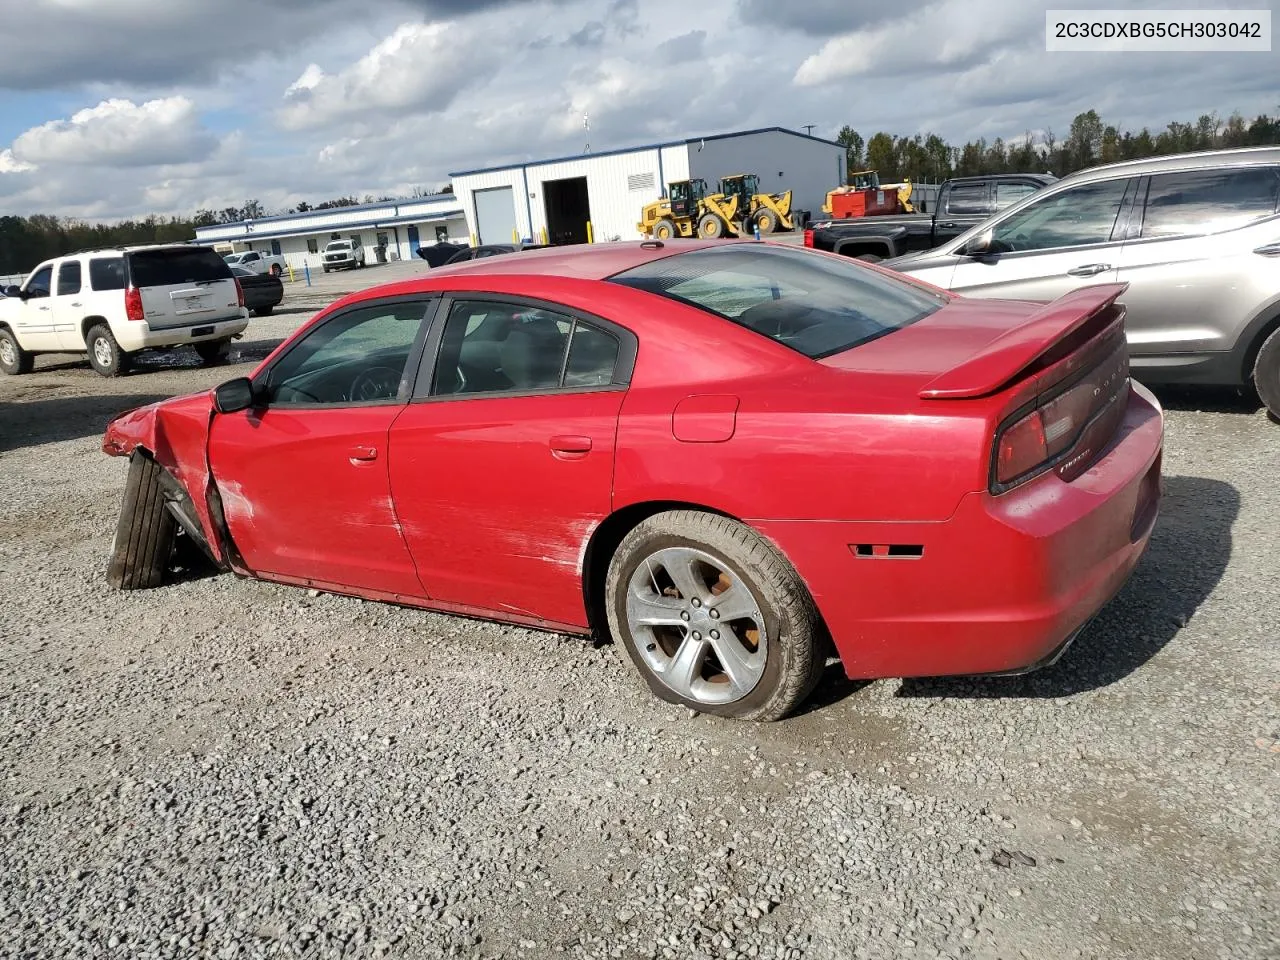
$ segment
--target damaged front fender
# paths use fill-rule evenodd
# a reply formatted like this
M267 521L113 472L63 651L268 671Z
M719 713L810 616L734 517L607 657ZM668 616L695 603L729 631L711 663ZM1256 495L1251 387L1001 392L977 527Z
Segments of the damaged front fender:
M215 563L224 568L233 567L211 503L216 503L207 456L209 429L214 410L211 391L148 404L123 413L109 421L102 443L103 452L112 456L147 455L165 469L163 484L169 509L184 528L201 546Z

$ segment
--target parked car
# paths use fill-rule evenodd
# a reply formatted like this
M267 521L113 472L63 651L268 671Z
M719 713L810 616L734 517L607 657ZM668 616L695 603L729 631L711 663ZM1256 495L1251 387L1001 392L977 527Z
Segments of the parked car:
M87 352L91 367L105 377L127 372L135 355L142 350L191 344L206 363L216 363L225 358L230 341L244 330L249 322L241 291L229 267L210 246L169 244L90 251L48 260L36 267L21 286L11 286L0 306L0 370L12 375L30 372L35 355L48 352Z
M1002 174L949 179L942 184L933 213L889 215L848 219L823 218L810 224L803 234L804 245L874 262L916 251L934 248L1056 180L1049 174Z
M251 250L244 252L227 255L222 258L232 267L240 267L257 274L269 274L276 277L280 277L286 268L286 262L283 256Z
M469 248L465 245L448 241L440 241L432 245L418 247L417 256L427 262L429 266L434 267L440 266L461 251Z
M332 241L326 245L322 258L322 265L325 273L338 269L352 269L365 267L366 261L366 256L364 248L358 240L346 239Z
M274 308L282 302L284 295L282 280L277 276L270 274L259 274L242 267L233 267L232 272L243 291L244 305L256 316L266 316L271 314Z
M620 641L654 694L674 703L725 716L765 720L783 717L804 699L825 667L828 637L851 678L1019 672L1053 660L1124 583L1146 547L1159 508L1163 415L1151 393L1128 380L1120 284L1097 285L1047 305L962 299L862 262L775 243L695 240L560 247L451 266L344 298L303 325L247 377L119 416L105 430L104 452L132 458L108 579L120 589L160 584L177 523L218 565L244 576Z
M511 243L509 244L484 244L474 247L464 247L446 261L446 264L462 263L469 260L486 258L521 251L545 248L546 244L525 244Z
M1086 285L1115 282L1129 285L1123 299L1127 312L1126 326L1135 376L1147 384L1183 383L1253 387L1274 416L1280 416L1280 148L1264 147L1167 156L1096 167L1067 177L933 251L885 262L895 270L971 297L1050 300Z

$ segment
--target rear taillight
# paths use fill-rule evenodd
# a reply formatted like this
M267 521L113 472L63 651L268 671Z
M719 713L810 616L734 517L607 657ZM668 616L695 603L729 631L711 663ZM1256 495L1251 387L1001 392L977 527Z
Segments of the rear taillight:
M1034 410L1004 430L1000 435L997 457L997 483L1007 484L1030 472L1047 460L1045 431L1040 411Z
M244 293L240 282L238 278L233 278L234 280L237 292L237 306L243 308L245 304Z
M1036 408L1005 427L997 434L994 485L997 492L1009 489L1054 467L1063 479L1071 480L1089 466L1105 446L1123 418L1125 398L1129 391L1129 373L1127 349L1122 342L1105 360L1086 373L1070 387L1043 400Z
M145 314L142 300L140 292L136 287L128 287L125 292L125 307L127 319L131 321L141 321L145 319Z
M805 229L803 235L803 246L813 248L813 241L814 231L811 229Z

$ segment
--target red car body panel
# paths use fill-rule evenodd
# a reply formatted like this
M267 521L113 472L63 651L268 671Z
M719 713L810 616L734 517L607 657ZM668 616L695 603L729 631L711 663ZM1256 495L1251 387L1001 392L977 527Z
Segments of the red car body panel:
M424 592L401 532L392 499L388 469L388 432L401 407L352 407L341 411L281 408L216 415L209 434L209 456L228 531L248 569L255 573L306 579L406 596L422 596Z
M611 513L615 433L624 391L612 391L516 398L495 397L413 403L402 410L391 429L390 480L405 538L429 598L501 616L509 613L589 630L579 574L590 533Z
M989 491L993 438L1005 416L1073 369L1061 346L1115 302L1124 285L1093 287L1048 305L955 298L932 316L820 362L694 307L601 280L672 251L653 244L609 244L585 248L553 248L435 269L424 277L355 294L331 306L278 347L260 369L333 311L371 299L485 291L562 304L630 328L640 340L629 388L527 397L433 398L391 406L216 415L210 432L210 394L181 398L127 414L110 424L103 449L118 456L144 446L188 488L212 545L220 539L218 502L239 556L216 557L240 573L452 612L583 633L593 626L583 587L593 537L609 517L639 506L687 504L737 517L775 543L809 587L851 677L1000 672L1034 665L1089 619L1122 585L1145 549L1157 511L1163 424L1159 405L1141 386L1128 391L1123 425L1084 474L1067 483L1051 471L999 496ZM717 244L679 243L676 252Z

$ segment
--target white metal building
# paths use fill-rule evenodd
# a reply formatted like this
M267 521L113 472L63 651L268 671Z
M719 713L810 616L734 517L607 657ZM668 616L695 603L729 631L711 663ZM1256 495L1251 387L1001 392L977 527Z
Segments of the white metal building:
M757 174L764 192L793 191L792 208L818 213L828 190L845 182L845 149L837 143L779 127L772 127L661 143L451 174L452 187L465 215L472 244L512 242L516 238L537 242L587 242L589 229L594 242L642 237L637 228L643 206L663 196L669 182L702 178L713 190L720 177L737 173Z
M307 263L313 271L321 268L321 252L331 239L358 239L366 251L368 262L374 262L378 247L384 248L386 260L415 258L418 247L430 245L441 239L467 243L468 229L460 200L451 194L321 210L197 228L195 240L236 251L254 249L284 255L290 266L299 271Z

